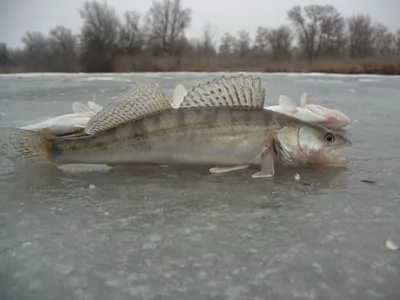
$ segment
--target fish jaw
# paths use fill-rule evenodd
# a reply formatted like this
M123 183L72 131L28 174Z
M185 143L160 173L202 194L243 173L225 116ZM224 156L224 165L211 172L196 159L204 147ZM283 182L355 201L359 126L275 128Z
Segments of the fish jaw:
M348 162L347 158L340 157L338 151L340 149L332 149L329 151L305 151L303 154L305 158L304 160L304 164L310 166L342 166L346 165Z
M275 151L276 155L282 159L285 164L292 165L322 166L343 166L349 163L347 159L339 156L339 151L341 147L336 148L323 151L310 150L304 149L298 151L295 156L289 156L280 148L281 146L279 142L275 142Z

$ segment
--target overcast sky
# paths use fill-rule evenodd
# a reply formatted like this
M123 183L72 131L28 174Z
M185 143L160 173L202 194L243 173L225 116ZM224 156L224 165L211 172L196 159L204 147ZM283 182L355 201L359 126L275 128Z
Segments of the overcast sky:
M184 6L192 9L192 24L187 33L188 37L200 37L208 21L216 30L215 40L219 40L221 35L225 32L236 33L242 29L248 30L253 37L257 26L275 27L288 22L286 15L287 10L296 5L321 4L333 4L345 16L349 16L355 13L369 13L374 19L388 26L392 30L400 29L400 0L334 0L328 1L312 0L182 0ZM36 30L45 33L57 25L64 25L77 33L82 23L78 10L82 7L84 0L0 0L0 41L6 42L11 47L21 46L21 39L27 30ZM108 0L107 3L113 6L120 16L127 10L135 10L145 14L151 5L153 0Z

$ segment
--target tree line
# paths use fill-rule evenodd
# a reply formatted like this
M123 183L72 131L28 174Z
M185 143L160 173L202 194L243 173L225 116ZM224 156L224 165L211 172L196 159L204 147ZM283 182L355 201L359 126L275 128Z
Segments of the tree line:
M179 70L216 71L220 69L243 69L262 68L268 64L295 65L294 61L309 64L317 61L338 60L390 60L395 61L400 71L400 29L393 33L383 24L373 21L369 15L358 14L345 18L333 5L321 5L295 6L287 11L287 23L276 28L258 27L253 41L248 31L241 30L237 34L225 33L217 44L212 26L208 24L200 38L188 39L186 32L191 24L192 10L183 6L181 0L162 0L154 3L144 16L134 10L125 12L122 18L118 17L113 7L106 3L95 0L85 2L79 12L83 22L79 34L75 34L69 29L61 25L54 28L46 35L40 32L28 31L22 39L23 47L19 49L12 49L4 43L0 43L0 71L7 72L19 71L30 72L78 72L147 71L170 71Z

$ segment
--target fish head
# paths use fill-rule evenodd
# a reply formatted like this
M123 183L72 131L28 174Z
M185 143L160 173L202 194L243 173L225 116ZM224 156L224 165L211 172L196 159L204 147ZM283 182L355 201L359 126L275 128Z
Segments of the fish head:
M309 105L305 105L304 108L315 114L320 116L324 118L324 120L320 122L317 123L318 125L329 128L334 129L340 129L346 126L350 123L350 120L345 114L338 110L325 107L320 105L310 104Z
M348 162L346 159L339 157L339 150L345 146L351 146L351 142L343 135L332 130L316 125L305 122L301 122L297 123L293 123L279 130L275 138L275 152L285 164L299 164L319 166L331 166L344 165Z

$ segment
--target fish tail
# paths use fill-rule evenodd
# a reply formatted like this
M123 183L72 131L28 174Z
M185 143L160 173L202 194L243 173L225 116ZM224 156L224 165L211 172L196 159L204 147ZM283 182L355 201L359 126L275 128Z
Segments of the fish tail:
M16 128L0 128L0 155L2 155L14 162L24 162L28 163L33 162L51 162L52 160L51 148L56 137L52 135L44 133L33 131Z

